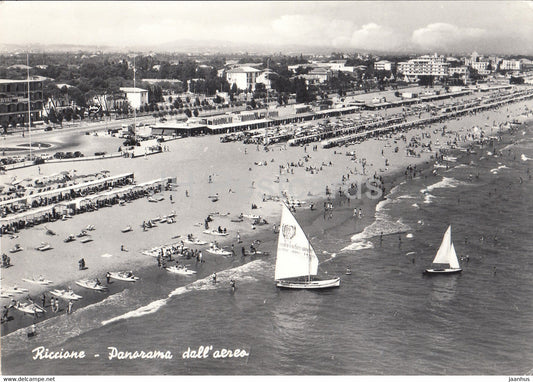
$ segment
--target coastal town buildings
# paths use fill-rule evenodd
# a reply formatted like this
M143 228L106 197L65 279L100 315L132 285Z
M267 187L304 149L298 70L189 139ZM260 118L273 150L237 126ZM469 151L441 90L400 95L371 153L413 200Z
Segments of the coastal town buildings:
M450 67L448 70L449 77L460 78L463 82L463 84L466 84L469 77L470 71L468 67L466 66L461 66L457 67Z
M27 80L0 79L0 125L5 126L28 122L28 95L31 103L31 116L32 122L41 119L43 106L43 80L39 77L33 77ZM28 83L29 85L29 94L28 91Z
M402 74L406 82L413 82L417 81L422 77L428 77L443 78L449 76L448 69L450 64L446 62L445 58L436 54L432 55L426 55L404 62L398 62L398 73Z
M256 83L261 83L265 85L265 89L271 89L272 87L272 80L275 76L279 75L270 69L267 69L263 71L256 77Z
M306 74L301 75L301 77L305 79L307 84L321 84L327 82L332 76L332 72L330 69L322 67L318 67L313 69Z
M148 104L148 90L136 87L120 87L120 91L124 92L129 103L130 107L137 109L144 105Z
M226 79L230 85L236 84L237 88L241 90L255 90L255 86L257 82L257 77L261 74L261 70L248 66L241 66L228 70L226 73Z
M393 63L387 60L379 60L381 61L374 62L374 69L380 71L378 70L387 71L392 71Z
M519 71L520 71L522 67L521 63L522 64L520 60L510 59L504 59L500 64L500 70Z
M337 71L354 73L355 67L346 65L347 60L333 60L328 62L323 65L324 66L328 68L332 71Z
M477 72L481 75L487 75L491 73L491 63L488 61L480 61L478 62L471 62L470 65L471 68L477 70Z

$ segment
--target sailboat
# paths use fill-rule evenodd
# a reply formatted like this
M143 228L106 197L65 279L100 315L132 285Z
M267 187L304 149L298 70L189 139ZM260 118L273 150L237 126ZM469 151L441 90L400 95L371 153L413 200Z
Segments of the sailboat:
M425 270L425 273L433 274L440 273L457 273L463 271L460 267L456 252L455 251L453 243L451 239L451 226L449 226L444 235L442 242L432 263L431 268Z
M283 204L279 234L278 238L277 255L275 273L276 286L282 288L305 289L319 289L336 287L340 287L340 277L322 280L312 277L317 275L318 269L318 258L307 237L295 218L285 204Z

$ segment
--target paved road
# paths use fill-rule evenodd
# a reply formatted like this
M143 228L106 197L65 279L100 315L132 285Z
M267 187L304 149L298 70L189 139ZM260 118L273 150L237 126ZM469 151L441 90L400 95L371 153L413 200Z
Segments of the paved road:
M64 124L62 128L56 128L51 131L44 131L44 127L32 128L31 139L32 142L37 142L41 140L54 140L66 134L84 134L89 131L97 131L106 130L112 128L120 128L124 125L133 123L133 119L110 120L91 122L79 122L67 124ZM30 144L29 136L26 130L23 138L21 130L7 135L2 135L2 147L10 147L22 144ZM153 122L153 117L150 116L137 117L137 124L142 123Z

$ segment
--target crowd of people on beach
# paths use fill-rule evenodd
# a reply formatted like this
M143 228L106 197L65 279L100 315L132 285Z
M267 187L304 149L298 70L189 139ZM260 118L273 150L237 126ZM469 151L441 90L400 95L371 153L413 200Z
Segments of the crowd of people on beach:
M152 195L152 194L161 192L169 186L164 187L160 184L150 185L142 187L130 189L120 195L116 194L103 196L90 201L88 199L83 203L80 202L76 208L70 208L72 214L78 214L95 211L101 208L129 202ZM51 222L71 216L55 205L62 201L53 198L45 201L46 205L50 204L54 206L47 212L43 212L34 216L28 217L2 224L0 227L1 234L11 234L15 233L19 230L43 223ZM68 196L66 199L61 200L75 200ZM104 191L111 188L116 189L116 186L104 189ZM82 198L76 194L75 198Z

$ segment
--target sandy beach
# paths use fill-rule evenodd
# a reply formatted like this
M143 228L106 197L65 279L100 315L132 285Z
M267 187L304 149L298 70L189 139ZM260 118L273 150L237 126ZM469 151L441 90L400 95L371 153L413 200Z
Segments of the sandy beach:
M447 149L448 143L458 138L460 145L468 145L471 141L463 141L462 137L473 132L474 125L485 131L486 136L495 135L500 125L511 121L532 107L531 101L508 104L500 108L393 135L387 138L373 138L361 143L339 148L313 150L313 145L293 147L283 144L269 146L268 150L252 145L245 145L240 142L219 143L220 135L180 139L164 143L168 150L156 155L131 159L121 158L71 163L54 163L20 169L0 176L0 183L9 183L15 176L19 179L74 170L80 175L106 170L112 175L133 172L138 183L164 177L176 177L178 186L175 190L162 192L163 200L154 204L143 198L129 203L75 216L71 219L45 224L57 234L50 237L42 225L20 231L14 239L4 236L1 241L1 253L6 253L14 244L20 244L24 250L10 255L12 266L1 271L2 288L18 286L29 290L29 294L35 299L44 292L60 287L71 286L77 294L87 293L73 283L77 280L96 277L105 282L106 271L137 270L147 266L156 266L156 259L142 254L145 250L165 244L178 243L189 234L209 242L215 240L223 246L237 245L237 233L244 239L243 245L249 245L254 236L271 237L274 243L273 224L279 225L280 206L278 201L267 200L272 196L278 197L284 194L296 200L305 201L304 208L315 202L319 214L323 212L322 202L326 197L326 187L334 195L354 183L361 184L371 177L401 176L407 167L426 164L433 160L438 148ZM58 147L67 147L84 152L116 150L122 140L109 136L78 135L71 133L56 136ZM176 223L161 225L143 232L142 223L146 220L167 215L176 211ZM96 226L91 235L93 242L81 243L79 239L70 243L62 242L70 234L77 234L89 224ZM245 218L241 223L230 221L240 213L258 215L266 219L269 224L252 228L251 220ZM421 144L432 142L433 152L423 151L420 146L413 148L419 156L406 156L406 149L413 137ZM204 220L209 214L213 219L208 229L226 228L229 236L219 237L204 234ZM364 206L365 220L372 218L374 202L364 203L356 200L350 208ZM45 286L25 282L21 279L39 276L52 280L53 284ZM49 242L54 249L44 252L34 250L42 242ZM79 258L84 258L87 270L78 270ZM122 234L121 229L129 225L134 229L130 232ZM207 262L213 261L215 256L203 252ZM209 196L218 195L218 201L212 202ZM3 298L1 304L6 306L10 299ZM441 129L445 124L447 133L444 137ZM361 224L357 229L362 232L365 225ZM355 157L346 154L355 151ZM391 185L385 184L386 193Z

